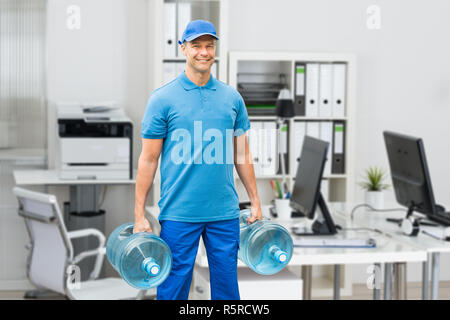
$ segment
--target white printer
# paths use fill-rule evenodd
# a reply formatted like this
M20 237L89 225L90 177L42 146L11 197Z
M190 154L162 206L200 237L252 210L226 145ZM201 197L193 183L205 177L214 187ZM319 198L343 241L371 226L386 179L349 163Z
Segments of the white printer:
M124 110L113 105L97 104L58 104L57 109L57 128L59 161L57 162L60 179L132 179L132 145L133 125L131 120L125 115Z

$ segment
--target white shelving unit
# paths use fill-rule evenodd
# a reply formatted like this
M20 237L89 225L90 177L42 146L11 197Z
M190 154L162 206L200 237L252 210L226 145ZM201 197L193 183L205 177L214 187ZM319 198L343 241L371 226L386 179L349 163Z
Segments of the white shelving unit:
M295 175L294 165L298 156L291 152L299 139L294 135L293 124L297 121L313 122L332 121L340 121L345 123L345 168L343 174L324 174L324 178L328 183L328 202L353 202L355 189L354 143L355 93L356 59L353 54L329 53L281 52L229 52L229 84L238 90L238 72L249 72L262 73L268 70L272 72L278 67L279 71L287 74L285 83L290 91L292 100L294 99L295 69L296 62L332 63L337 62L346 64L346 92L345 113L344 117L318 117L296 116L291 119L287 120L288 130L288 163L286 180L290 191L295 183ZM312 295L318 297L332 296L333 284L333 268L328 266L322 267L314 266L313 271L313 288ZM268 205L274 197L269 180L276 180L281 183L282 178L281 174L257 175L258 192L263 205ZM341 295L351 295L351 279L350 268L341 267ZM241 202L248 199L244 187L235 171L235 183ZM276 121L276 115L249 115L250 121ZM270 66L264 68L265 63ZM257 68L266 69L261 71Z
M292 88L294 81L294 67L296 61L329 62L343 62L347 64L346 108L345 117L316 117L296 116L288 120L288 128L292 128L293 122L298 121L341 121L345 122L345 174L326 174L323 178L335 182L335 186L330 186L330 195L328 200L334 202L352 202L354 198L355 175L353 162L354 156L354 137L355 89L356 59L353 54L315 53L289 52L229 52L229 83L232 87L237 88L238 63L246 61L271 62L278 61L291 65L291 71L289 83L292 86L289 88L293 99L294 91ZM294 145L297 141L292 130L288 130L288 139L289 143L287 156L289 160L287 179L290 187L294 185L295 175L293 164L297 156L288 151L294 149ZM268 189L268 192L259 195L264 204L269 204L267 200L272 198L272 192L269 188L269 184L261 180L274 179L282 179L282 174L277 174L273 175L260 175L256 178L265 184L267 188L258 188L259 192L261 193L262 189ZM272 115L249 115L250 121L276 121L276 116ZM238 175L235 175L237 181L239 181Z

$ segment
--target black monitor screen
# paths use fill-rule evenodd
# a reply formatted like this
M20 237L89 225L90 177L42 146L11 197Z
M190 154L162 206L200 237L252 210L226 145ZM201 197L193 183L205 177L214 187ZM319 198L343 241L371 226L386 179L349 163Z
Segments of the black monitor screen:
M300 160L297 171L294 186L290 200L290 206L301 212L309 218L313 219L319 195L321 181L327 154L329 143L324 141L307 136L305 136L301 153Z
M422 139L392 132L385 131L384 136L391 173L393 185L395 192L397 202L407 207L424 214L431 215L435 212L435 202Z

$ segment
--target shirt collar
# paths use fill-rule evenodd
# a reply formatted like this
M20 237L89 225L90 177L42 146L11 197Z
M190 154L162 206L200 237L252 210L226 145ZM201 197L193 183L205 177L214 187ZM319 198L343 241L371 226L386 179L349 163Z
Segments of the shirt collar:
M198 88L200 88L200 86L199 86L194 83L186 76L185 72L182 72L178 77L178 79L181 84L184 88L186 90L190 90ZM208 82L203 88L211 89L212 90L216 90L216 80L213 76L212 73Z

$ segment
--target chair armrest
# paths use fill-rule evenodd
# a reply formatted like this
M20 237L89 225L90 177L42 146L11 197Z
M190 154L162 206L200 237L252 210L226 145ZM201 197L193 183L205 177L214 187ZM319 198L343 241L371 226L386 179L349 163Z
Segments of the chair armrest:
M105 253L106 253L105 244L106 239L102 232L96 229L92 228L87 228L85 229L77 230L68 232L68 237L71 239L79 238L89 236L94 236L98 238L99 243L98 247L92 250L82 252L72 259L72 263L76 264L87 257L97 255L93 271L90 275L90 279L94 279L98 278L103 261Z
M103 245L104 245L105 241L105 237L103 233L100 231L96 229L92 228L85 228L87 229L83 229L71 231L68 232L68 237L72 239L73 238L77 238L89 236L94 236L98 238L100 243Z

